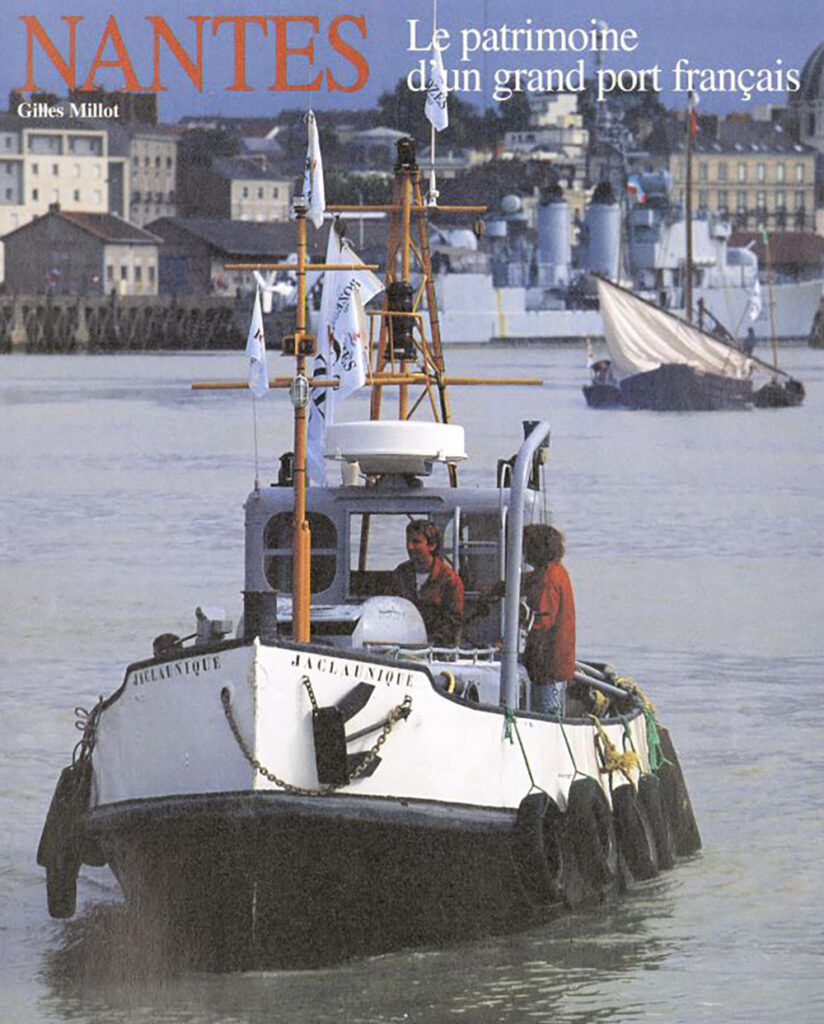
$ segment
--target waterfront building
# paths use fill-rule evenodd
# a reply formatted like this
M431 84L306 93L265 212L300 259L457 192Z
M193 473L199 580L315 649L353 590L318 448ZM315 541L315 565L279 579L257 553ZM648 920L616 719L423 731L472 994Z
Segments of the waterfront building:
M6 291L13 294L96 295L115 293L120 296L156 296L158 292L158 237L110 213L64 210L56 202L48 211L5 235L2 239L7 257Z
M17 114L3 113L0 117L0 236L5 235L44 215L55 202L65 211L83 211L95 214L113 213L121 217L126 217L128 190L127 157L124 151L111 151L108 129L67 117L22 119ZM0 253L0 280L3 276L3 254Z
M716 213L731 220L735 228L742 230L752 229L812 231L814 226L816 175L816 153L811 147L796 140L777 123L731 117L720 123L717 137L698 134L693 140L692 173L692 206L697 215ZM669 155L668 169L672 177L675 199L683 204L686 197L686 162L684 137L681 131Z
M179 140L182 130L174 126L134 124L129 129L129 154L130 186L129 219L134 223L142 226L161 217L177 215L177 185Z
M266 222L271 221L284 222L290 220L293 181L281 173L270 169L264 162L247 157L218 156L207 164L191 163L181 166L179 178L180 192L178 207L180 214L187 217L208 217L244 221Z

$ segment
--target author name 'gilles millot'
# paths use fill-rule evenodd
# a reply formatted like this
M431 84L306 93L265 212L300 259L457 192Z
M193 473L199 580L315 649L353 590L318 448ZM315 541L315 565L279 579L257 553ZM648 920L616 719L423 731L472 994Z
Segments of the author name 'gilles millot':
M66 105L55 105L39 101L22 101L17 108L17 115L23 119L35 118L39 119L56 118L64 118L68 112L69 116L75 118L100 119L120 119L119 103L87 102L71 102Z

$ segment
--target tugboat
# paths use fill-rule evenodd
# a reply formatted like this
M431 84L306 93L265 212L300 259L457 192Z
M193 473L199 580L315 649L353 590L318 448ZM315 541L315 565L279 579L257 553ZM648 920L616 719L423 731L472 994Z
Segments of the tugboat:
M305 963L519 927L579 906L594 905L700 850L701 840L672 740L642 688L602 660L577 661L575 676L593 712L576 718L532 709L521 610L523 526L543 521L541 482L551 437L548 422L529 423L514 458L501 458L494 483L477 489L458 485L458 470L466 455L463 428L451 422L429 256L427 218L412 142L401 140L396 168L387 275L377 346L369 365L373 419L327 427L325 453L343 467L341 485L306 487L307 395L325 381L306 378L306 361L316 347L305 326L306 203L296 199L299 298L296 335L284 343L297 357L290 390L295 411L295 444L276 485L254 487L245 504L244 609L236 630L222 609L197 608L192 638L160 633L150 656L127 667L122 685L89 712L71 764L61 775L42 834L37 861L45 867L49 912L57 918L73 914L80 865L108 863L139 916L202 964L244 967L284 961ZM442 554L462 581L467 601L463 635L453 642L433 644L416 604L388 592L391 558L409 520L433 522L443 538ZM398 418L379 419L382 390L398 388ZM489 586L504 580L503 606L489 605ZM412 418L420 406L431 408L434 423Z

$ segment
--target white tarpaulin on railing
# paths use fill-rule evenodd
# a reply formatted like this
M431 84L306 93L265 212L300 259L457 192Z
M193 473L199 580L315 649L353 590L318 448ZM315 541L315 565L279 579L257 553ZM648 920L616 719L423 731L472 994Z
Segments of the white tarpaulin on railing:
M663 364L685 364L701 371L738 378L748 378L752 368L751 361L742 353L714 339L707 333L639 298L626 290L598 278L599 301L604 325L604 336L615 376L619 379L638 373L653 370Z

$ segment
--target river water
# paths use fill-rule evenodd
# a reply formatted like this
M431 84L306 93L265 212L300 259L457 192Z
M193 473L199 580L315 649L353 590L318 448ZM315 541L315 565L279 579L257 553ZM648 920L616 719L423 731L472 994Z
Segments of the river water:
M547 495L554 522L565 530L578 611L581 655L611 661L648 689L679 750L704 842L704 852L605 908L515 935L376 957L321 970L210 974L170 970L160 951L124 932L117 886L107 868L82 869L78 918L66 923L49 920L35 849L54 783L74 744L73 710L116 688L126 663L148 655L152 636L164 631L191 633L197 604L221 605L237 618L243 574L242 503L254 479L254 418L248 392L190 392L192 379L236 379L246 373L242 354L2 357L0 456L1 675L0 1022L199 1024L443 1021L676 1022L820 1022L824 1017L822 837L824 833L821 713L824 589L824 355L802 347L782 349L782 363L807 383L807 401L796 410L671 414L588 410L579 389L585 378L583 351L535 346L454 350L447 355L452 373L545 377L544 388L454 389L453 418L465 424L471 461L463 481L494 482L495 461L517 450L521 419L548 418L553 428ZM285 393L273 391L257 408L261 480L273 480L277 454L292 446ZM366 416L366 400L354 398L353 416ZM289 365L273 356L273 373Z

